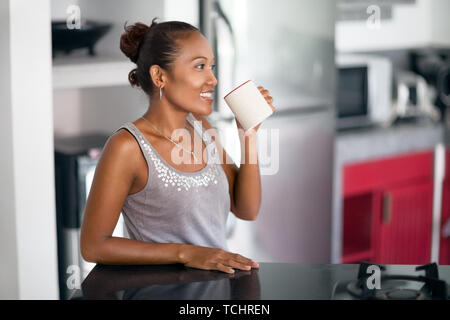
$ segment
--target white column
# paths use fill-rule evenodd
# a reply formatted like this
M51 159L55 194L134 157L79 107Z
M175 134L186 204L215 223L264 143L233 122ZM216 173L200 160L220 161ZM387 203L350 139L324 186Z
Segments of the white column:
M51 32L50 0L29 1L25 0L6 0L0 2L0 162L0 259L1 263L0 282L0 299L58 299L57 254L55 206L53 144Z
M431 245L431 256L430 263L434 262L439 264L439 260L441 232L440 233L441 227L442 203L443 183L446 169L445 166L445 147L444 143L440 143L435 146L434 155L434 164L433 168L434 172L433 197L433 203Z

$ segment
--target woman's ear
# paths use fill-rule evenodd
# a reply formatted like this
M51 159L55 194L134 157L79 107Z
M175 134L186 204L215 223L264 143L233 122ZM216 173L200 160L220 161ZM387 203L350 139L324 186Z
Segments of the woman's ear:
M157 65L152 65L149 70L149 73L152 81L155 87L160 88L164 87L165 83L165 78L164 71Z

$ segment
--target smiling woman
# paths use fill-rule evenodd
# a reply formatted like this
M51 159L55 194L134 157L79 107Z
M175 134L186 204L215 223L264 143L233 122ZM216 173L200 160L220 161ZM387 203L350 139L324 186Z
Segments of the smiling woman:
M261 201L261 189L258 164L236 166L223 149L215 131L204 117L212 112L212 97L217 81L214 75L214 55L206 38L194 27L186 23L176 21L157 23L154 18L150 26L140 23L125 27L120 42L121 51L137 65L129 74L130 85L140 87L149 97L149 108L141 118L123 125L108 139L98 164L84 213L81 235L81 249L84 260L105 264L158 264L181 263L189 267L233 273L233 268L248 270L259 265L250 259L227 251L226 236L226 223L229 212L244 220L255 220ZM121 211L131 239L111 237ZM175 153L186 152L189 161L181 163L173 161ZM186 134L177 143L173 138L178 130L185 130ZM261 86L261 93L270 103L272 99ZM195 148L199 140L202 147ZM246 157L250 151L245 147ZM201 160L192 162L192 158ZM250 139L251 134L244 139Z

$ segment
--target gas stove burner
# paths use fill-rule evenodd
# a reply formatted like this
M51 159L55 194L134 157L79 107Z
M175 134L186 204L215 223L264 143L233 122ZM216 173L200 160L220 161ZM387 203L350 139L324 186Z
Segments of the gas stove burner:
M417 277L398 276L394 275L395 276L387 276L381 277L381 289L368 289L366 283L366 278L362 278L358 280L351 281L347 286L347 291L357 298L364 299L387 300L427 300L431 299L431 296L427 286L423 284L422 288L418 289L404 288L405 286L409 285L413 282L420 282L424 281Z
M437 299L444 300L448 299L448 288L446 282L439 279L438 266L434 263L416 267L415 271L424 270L425 276L420 275L416 276L400 275L385 275L380 277L380 285L379 289L372 289L368 287L367 282L371 274L367 272L368 267L376 265L366 262L362 262L359 267L358 275L358 279L348 283L347 287L347 291L353 296L360 299L393 300L424 300ZM383 272L386 268L383 266L377 265ZM414 289L412 287L423 284L420 288Z
M398 300L417 300L420 295L420 293L415 290L409 289L395 289L386 293L386 297L387 299Z

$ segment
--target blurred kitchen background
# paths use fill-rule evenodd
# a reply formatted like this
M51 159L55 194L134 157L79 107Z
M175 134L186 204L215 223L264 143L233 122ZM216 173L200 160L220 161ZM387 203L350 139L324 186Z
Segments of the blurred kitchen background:
M269 139L260 139L260 161L263 189L263 201L258 219L252 222L237 220L231 213L227 226L229 249L262 262L338 263L424 264L430 262L450 264L450 155L448 148L450 122L450 0L325 0L281 0L275 3L265 0L58 0L0 0L0 106L0 211L0 258L2 262L0 299L66 299L77 294L76 288L94 266L82 260L79 250L79 230L85 202L102 146L110 135L125 122L135 120L145 112L148 104L147 96L138 89L130 87L127 76L134 66L119 50L119 39L125 23L178 20L186 21L200 28L212 45L216 58L218 84L213 112L208 118L218 130L226 149L238 165L240 152L233 115L223 103L223 95L249 78L270 90L277 112L263 123L260 130ZM121 218L113 235L127 237Z

